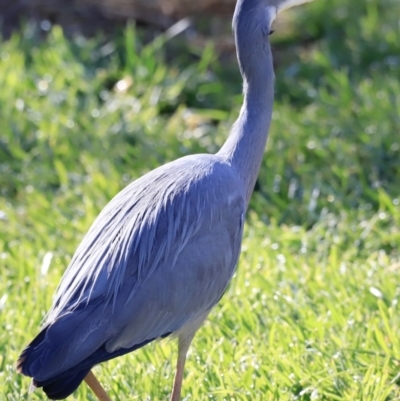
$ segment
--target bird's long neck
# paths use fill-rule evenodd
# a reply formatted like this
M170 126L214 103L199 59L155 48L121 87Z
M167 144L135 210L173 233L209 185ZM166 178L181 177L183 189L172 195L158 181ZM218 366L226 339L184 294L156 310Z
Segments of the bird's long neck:
M244 81L244 102L237 120L233 126L228 139L222 147L218 154L227 160L237 171L242 180L246 194L247 203L253 191L254 187L262 161L271 120L274 91L274 77L271 50L270 52L269 42L260 52L253 53L252 57L242 60L239 52L239 60Z

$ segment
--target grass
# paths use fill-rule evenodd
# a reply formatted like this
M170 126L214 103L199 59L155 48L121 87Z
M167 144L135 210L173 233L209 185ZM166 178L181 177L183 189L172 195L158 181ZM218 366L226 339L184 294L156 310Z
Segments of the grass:
M400 399L400 250L400 32L398 28L399 8L397 0L335 1L317 1L290 14L292 29L275 35L273 48L286 56L277 69L275 112L268 147L248 216L241 260L230 289L196 337L188 360L184 389L185 400L341 400L384 401ZM217 150L240 108L240 77L233 67L219 65L211 44L205 49L191 48L167 64L162 37L145 46L132 26L111 40L102 38L66 40L56 26L44 42L31 26L1 45L0 56L0 376L0 398L10 401L28 399L28 379L15 374L14 363L25 344L32 338L51 303L52 294L80 239L107 201L133 179L167 161L189 153ZM175 343L163 341L94 369L114 400L136 399L161 400L169 397L176 354ZM74 396L78 400L95 400L83 385ZM46 399L39 390L29 397L33 400Z

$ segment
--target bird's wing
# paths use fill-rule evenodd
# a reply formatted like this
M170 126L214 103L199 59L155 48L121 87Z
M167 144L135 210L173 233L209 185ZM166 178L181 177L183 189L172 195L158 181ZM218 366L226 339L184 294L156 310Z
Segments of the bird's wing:
M203 155L184 158L153 171L132 184L114 198L101 213L78 248L59 286L53 308L49 314L45 325L48 329L47 338L64 342L51 352L47 365L52 367L53 372L66 370L88 357L104 344L108 352L112 353L121 348L131 348L138 344L170 334L207 311L219 300L230 280L239 256L245 203L240 184L230 168L213 156ZM69 358L60 366L56 363L67 353ZM43 371L38 380L46 379L47 374ZM43 367L46 358L42 356L41 361Z
M107 349L111 351L122 347L127 348L131 347L145 339L157 337L178 331L182 327L206 313L218 302L230 281L239 255L243 224L244 202L240 197L230 202L229 207L218 209L213 219L200 223L193 235L187 239L186 244L178 252L172 251L166 263L147 279L145 284L137 289L134 296L129 300L124 311L116 319L122 322L116 324L123 328L112 338L107 342ZM130 286L128 282L127 292Z

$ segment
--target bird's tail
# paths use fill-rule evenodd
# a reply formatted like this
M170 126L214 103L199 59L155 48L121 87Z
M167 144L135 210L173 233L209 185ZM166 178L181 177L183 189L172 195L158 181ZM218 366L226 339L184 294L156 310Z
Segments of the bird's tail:
M77 309L72 312L67 312L44 327L41 331L24 350L17 361L16 367L18 372L33 378L33 386L42 387L46 394L52 399L62 399L74 392L96 362L91 363L90 357L102 346L107 339L106 335L107 327L102 318L102 309L98 310L99 302L93 303Z
M91 368L86 368L86 369L74 372L67 376L60 375L42 382L33 380L34 385L37 387L41 387L46 394L49 399L54 400L59 400L64 399L73 393L79 386L83 380L89 372Z
M17 361L16 368L18 373L24 374L24 375L32 377L30 373L30 365L29 361L34 359L34 354L38 352L40 347L41 348L46 334L47 328L44 328L35 338L23 351Z
M17 372L33 378L33 386L41 387L50 399L64 399L74 392L94 365L114 358L136 350L154 340L155 338L144 341L128 348L120 348L112 352L107 351L106 344L107 339L102 330L96 331L83 342L77 344L76 335L68 323L70 316L66 316L58 321L44 328L22 353L17 362ZM78 353L80 357L76 357Z
M66 398L74 392L78 387L90 370L92 366L87 366L83 369L64 372L42 381L35 379L35 370L37 370L40 365L44 355L46 355L46 347L48 347L46 340L46 335L48 328L44 328L30 344L24 350L18 360L16 367L18 372L25 375L33 378L33 386L43 388L43 390L50 399L57 400Z

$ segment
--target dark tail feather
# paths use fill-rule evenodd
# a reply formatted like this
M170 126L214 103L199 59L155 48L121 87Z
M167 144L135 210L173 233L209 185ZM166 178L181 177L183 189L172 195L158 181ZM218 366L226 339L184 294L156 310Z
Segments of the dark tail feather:
M50 379L43 381L36 381L33 374L34 368L44 349L46 344L44 340L48 328L44 328L24 350L18 359L16 367L18 372L28 376L33 377L33 384L37 387L42 387L49 399L56 400L64 399L74 392L91 369L91 367L81 370L72 372L68 375L62 374Z
M38 382L34 381L35 386L42 387L49 399L54 400L59 400L64 399L73 393L79 386L90 370L89 368L83 370L75 372L68 376L56 379L50 379L44 382Z
M45 327L23 351L17 361L16 368L18 372L28 376L32 377L31 370L32 363L36 360L43 350L44 345L45 347L44 339L48 328Z
M50 325L44 328L25 349L17 361L17 371L27 376L32 377L35 385L42 388L50 399L64 399L75 391L92 367L97 364L131 352L142 347L156 338L144 341L129 348L121 348L112 352L107 351L106 345L107 339L107 325L102 325L99 317L103 314L96 310L101 304L101 299L88 307L74 310L74 313L68 313L60 317ZM163 337L168 336L167 332Z
M75 391L94 365L128 353L138 349L153 340L149 340L128 349L120 349L112 353L107 352L105 345L99 348L95 353L75 367L68 370L56 376L43 381L35 381L33 382L36 387L41 387L48 397L53 400L58 400L66 398Z
M72 311L65 311L47 326L43 328L39 334L28 346L21 355L17 363L17 370L26 375L34 378L39 381L47 380L51 376L56 377L64 371L78 365L82 361L94 353L107 339L106 335L108 328L103 318L105 310L102 303L102 298L99 297L88 304L84 303L76 308Z
M105 343L95 352L90 356L82 361L76 366L43 381L38 381L34 379L33 382L36 387L42 387L44 391L50 399L57 400L66 398L74 392L94 365L131 352L140 348L154 340L145 341L130 348L122 348L110 353L106 349ZM22 353L17 363L17 368L19 372L34 378L30 371L26 366L31 366L35 364L34 357L36 353L42 344L42 339L45 337L45 328ZM165 337L171 333L166 333Z

